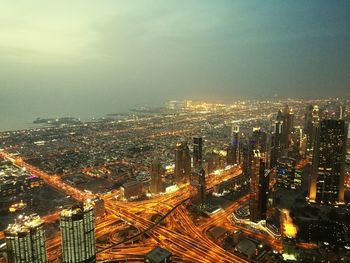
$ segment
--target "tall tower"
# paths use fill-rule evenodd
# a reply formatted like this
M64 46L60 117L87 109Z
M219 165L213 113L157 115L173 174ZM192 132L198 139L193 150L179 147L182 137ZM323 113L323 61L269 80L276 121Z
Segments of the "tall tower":
M20 216L19 220L14 224L10 224L5 231L5 235L8 257L9 263L25 263L29 262L34 263L47 263L47 258L45 240L44 221L37 215L32 215L30 216Z
M313 150L316 143L317 137L317 131L319 127L320 117L320 111L318 107L318 106L315 105L313 108L312 115L312 127L310 140L310 149Z
M193 165L195 169L198 169L202 164L202 157L203 141L202 137L199 137L197 136L193 138Z
M316 132L316 137L313 154L312 171L309 184L309 199L311 202L330 203L344 203L344 186L345 164L347 129L344 120L325 119L320 122L320 124Z
M183 141L176 144L175 155L175 179L176 183L181 183L184 179L188 179L190 177L191 169L191 161L190 152L187 144L188 143Z
M269 180L268 174L265 170L265 163L258 150L254 150L252 159L251 163L250 176L250 201L249 205L250 211L250 220L254 222L258 222L258 221L266 219L267 203Z
M232 130L231 134L232 138L231 137L231 142L227 148L227 156L226 161L228 165L240 164L240 150L239 145L239 127L238 125L234 125L233 127L232 125Z
M153 193L157 193L161 192L162 181L161 174L161 165L158 156L156 156L152 163L151 170L151 192Z
M290 189L295 189L295 181L294 183L295 175L295 170L296 160L292 158L288 157L280 157L277 162L277 176L276 180L277 182L277 186L280 187Z
M290 145L290 136L292 132L294 125L294 114L292 110L286 105L283 112L283 122L282 141L283 147L284 149L288 149Z
M89 202L84 202L83 204L77 205L67 209L62 210L60 217L61 238L62 246L62 263L91 263L96 262L96 249L94 229L94 210L93 205Z
M283 122L282 112L280 111L279 111L275 122L271 140L271 146L270 163L270 167L274 167L277 163L277 159L282 155L283 149Z
M200 168L193 171L191 177L191 185L197 189L196 195L194 197L194 202L198 205L202 207L205 206L206 202L206 186L205 171L201 166Z

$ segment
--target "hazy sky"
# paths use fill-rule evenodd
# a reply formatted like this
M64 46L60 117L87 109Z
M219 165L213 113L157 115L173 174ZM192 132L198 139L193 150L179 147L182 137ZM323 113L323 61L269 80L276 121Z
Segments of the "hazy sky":
M0 121L21 116L43 116L71 114L85 116L119 111L139 103L158 104L167 99L180 99L184 98L222 100L230 101L239 98L279 95L284 96L340 96L349 95L350 73L350 1L286 1L182 0L170 1L134 0L80 0L41 1L29 0L18 1L0 0Z

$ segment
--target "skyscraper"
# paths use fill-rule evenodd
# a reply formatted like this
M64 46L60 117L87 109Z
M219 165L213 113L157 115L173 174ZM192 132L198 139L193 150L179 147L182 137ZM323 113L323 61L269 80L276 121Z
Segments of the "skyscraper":
M202 158L203 141L202 137L199 137L197 136L193 138L193 166L196 170L197 169L200 167L201 167L203 159Z
M279 116L279 114L275 123L273 131L271 138L271 145L270 162L270 166L268 167L274 167L277 163L277 159L282 155L283 149L282 138L283 126L283 122ZM281 111L278 112L281 113Z
M161 192L162 189L161 166L158 156L156 156L152 163L151 170L151 192L153 193L157 193Z
M203 168L201 167L198 169L196 169L192 172L191 177L191 185L195 187L197 189L196 196L193 197L195 198L192 198L196 204L202 207L205 206L206 202L206 185L205 172Z
M234 147L235 146L231 144L227 147L226 152L227 152L226 157L226 161L227 165L232 165L236 164L236 154L235 156L236 152Z
M46 263L47 259L45 241L45 233L43 225L44 221L37 215L33 215L29 216L21 216L15 224L10 224L5 231L5 236L9 263Z
M267 203L269 180L268 172L266 172L265 163L258 150L254 150L252 159L251 163L250 176L250 201L249 205L250 211L250 220L254 222L258 222L258 221L266 219Z
M82 204L80 204L67 209L62 210L60 217L61 240L62 244L62 263L91 263L96 262L96 249L94 229L94 210L93 205L89 202L85 202Z
M277 186L288 189L295 189L295 185L294 181L295 177L295 170L296 160L292 158L288 157L280 157L277 162L277 175L276 180L277 182Z
M261 128L260 127L256 128L253 128L253 131L251 139L251 143L253 146L255 150L259 150L262 157L265 157L267 150L267 136L266 132Z
M306 136L307 140L307 149L311 149L312 147L312 139L313 121L312 114L314 109L313 105L308 105L306 109L306 112L304 116L304 132Z
M191 161L190 152L187 144L188 143L183 141L176 144L175 155L175 179L176 183L179 183L184 180L189 178L190 177L191 169Z
M290 145L291 141L290 135L291 135L294 125L294 114L292 110L286 105L283 112L283 120L282 139L283 149L288 149Z
M240 162L239 142L239 126L235 125L232 128L232 137L231 142L227 148L227 156L226 161L228 165L230 165L239 164Z
M316 137L313 154L312 171L309 183L309 201L313 202L330 203L344 203L344 186L345 164L347 129L344 120L325 119L320 122L318 129L316 131Z

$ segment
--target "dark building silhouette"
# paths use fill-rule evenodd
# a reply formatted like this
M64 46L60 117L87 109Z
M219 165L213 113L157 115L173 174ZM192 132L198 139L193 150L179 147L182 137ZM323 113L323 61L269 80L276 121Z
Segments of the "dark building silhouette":
M200 167L201 167L203 159L202 159L203 141L202 137L199 137L197 136L193 138L193 166L196 170L197 169Z
M191 161L190 152L187 143L183 141L184 142L177 143L175 151L175 179L176 183L179 183L183 181L188 179L190 177L191 169Z
M269 161L270 159L269 167L274 167L277 165L277 161L279 157L288 155L288 152L292 142L292 134L294 130L294 114L292 110L286 105L282 113L281 109L278 111L271 138L271 147L270 156Z
M344 120L324 119L320 123L316 131L316 136L313 154L312 171L309 183L309 201L313 202L328 203L344 203L344 187L345 165L346 146L347 134L347 128Z
M172 261L172 253L160 247L156 247L145 255L144 260L145 263L171 263Z
M162 176L161 178L162 169L161 164L158 157L157 155L152 162L151 171L151 184L150 189L153 194L158 193L162 191Z
M239 126L236 125L232 127L231 140L231 142L226 149L227 153L226 157L226 161L227 165L232 165L239 164L241 160L240 155L240 151L239 132Z
M293 130L294 124L294 114L292 110L286 105L283 111L283 120L282 139L282 144L284 149L288 149L289 148L291 143L291 139L290 137Z
M267 170L265 168L265 163L258 150L254 150L252 159L251 163L250 176L250 201L249 205L250 211L250 220L254 222L258 222L258 221L266 219L267 206L269 186L269 178Z
M205 172L203 168L201 167L198 169L196 169L192 172L191 177L191 185L196 189L196 193L194 197L193 195L192 202L201 207L205 206L206 204L206 183Z
M283 125L283 121L281 121L279 117L278 117L274 125L273 134L272 132L271 140L271 144L270 163L270 167L274 167L277 163L277 159L282 155L283 149L282 139ZM281 113L280 110L279 113Z

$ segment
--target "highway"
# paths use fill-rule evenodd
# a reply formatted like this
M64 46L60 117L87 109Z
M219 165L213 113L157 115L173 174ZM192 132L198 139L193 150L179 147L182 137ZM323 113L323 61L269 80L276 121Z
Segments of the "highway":
M95 232L96 238L107 235L111 245L101 249L98 253L99 260L117 259L132 262L139 262L143 260L143 255L157 245L161 246L172 252L175 258L182 262L245 262L244 260L220 247L207 237L206 232L211 226L220 224L229 225L228 217L244 202L248 200L248 195L235 202L226 209L212 216L202 225L197 228L183 204L189 199L192 187L188 184L183 184L177 192L155 196L153 200L129 202L115 200L114 196L120 191L117 191L102 195L107 213L103 221L95 225ZM79 201L94 197L94 195L81 191L61 181L58 176L51 176L33 166L26 163L19 157L14 158L2 150L0 156L10 161L16 166L27 169L32 174L41 178L48 184L64 192ZM231 169L217 174L212 174L207 177L207 189L242 173L240 167L232 167ZM50 263L60 256L60 235L47 241L47 249ZM118 233L127 225L133 225L137 230L137 234L128 240L118 240ZM57 220L58 213L44 217L45 221ZM150 219L155 215L161 215L161 220L155 223ZM133 241L142 243L138 246L133 245ZM238 228L231 224L230 230ZM266 239L266 235L261 238ZM146 242L144 247L143 242Z

